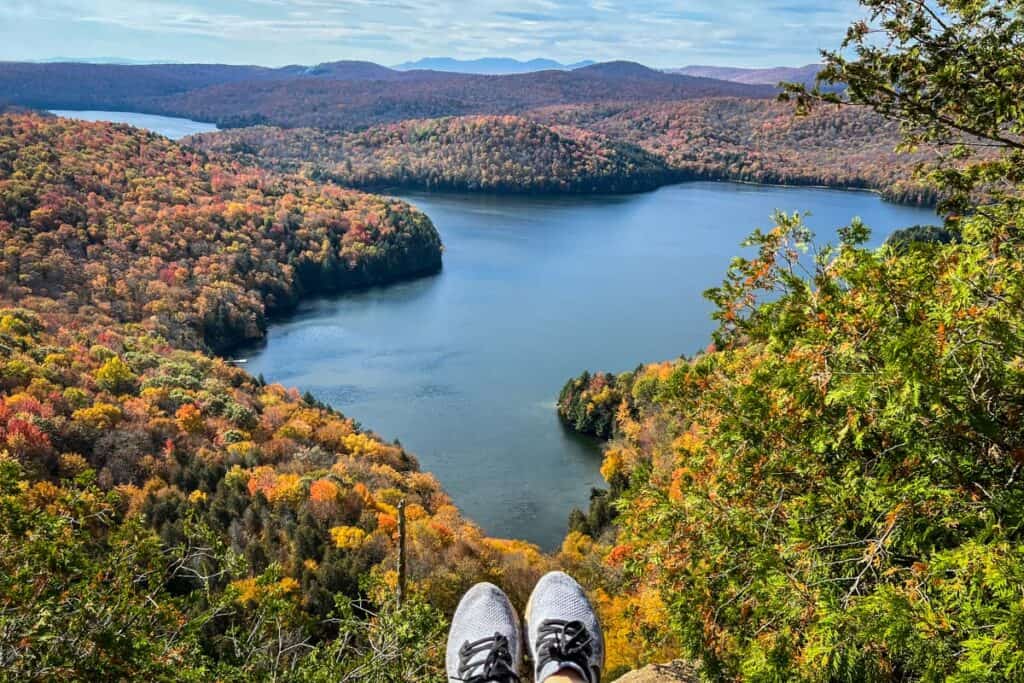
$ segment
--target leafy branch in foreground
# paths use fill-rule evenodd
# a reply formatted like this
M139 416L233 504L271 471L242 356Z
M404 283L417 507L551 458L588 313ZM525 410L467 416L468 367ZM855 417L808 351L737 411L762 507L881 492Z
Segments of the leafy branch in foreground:
M1020 186L1024 178L1024 124L1021 119L1021 104L1024 100L1024 4L1019 0L861 0L870 13L869 17L852 25L840 50L823 52L825 65L818 77L819 87L810 90L799 84L787 85L788 94L796 98L801 109L816 103L863 104L902 124L905 150L915 149L920 145L932 146L944 151L941 162L930 175L933 182L940 185L945 199L941 209L958 213L983 210L977 203L1002 204L1023 202ZM820 86L844 82L848 87L845 93L834 93Z

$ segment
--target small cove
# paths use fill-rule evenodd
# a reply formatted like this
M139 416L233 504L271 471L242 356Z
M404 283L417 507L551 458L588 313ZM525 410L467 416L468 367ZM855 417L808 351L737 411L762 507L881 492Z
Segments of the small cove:
M174 140L179 140L190 135L215 131L219 128L214 124L195 121L188 119L130 112L120 111L51 110L51 113L61 117L93 122L100 121L126 124L154 132Z

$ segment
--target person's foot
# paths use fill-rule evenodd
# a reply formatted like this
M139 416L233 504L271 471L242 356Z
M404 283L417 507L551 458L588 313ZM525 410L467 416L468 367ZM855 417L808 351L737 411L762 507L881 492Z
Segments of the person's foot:
M507 597L500 589L490 583L480 583L471 588L463 597L452 620L446 652L446 670L449 682L470 683L519 683L519 669L523 654L521 625L517 613Z
M528 645L534 665L536 683L542 683L557 673L575 673L589 683L599 683L604 663L604 649L603 636L596 613L579 584L564 572L550 572L539 581L530 598L526 611Z

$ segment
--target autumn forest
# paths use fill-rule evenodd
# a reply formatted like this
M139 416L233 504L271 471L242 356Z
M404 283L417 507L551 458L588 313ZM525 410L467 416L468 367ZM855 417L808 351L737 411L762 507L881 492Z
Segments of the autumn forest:
M1024 681L1024 487L1024 120L1024 7L1016 0L861 0L866 19L851 26L841 47L824 53L819 81L768 86L654 70L629 61L502 76L394 69L357 61L295 67L0 62L0 680L87 680L443 682L448 620L465 591L480 580L500 584L520 607L543 572L564 569L584 585L605 626L607 681L650 664L676 661L702 681ZM489 537L394 434L379 435L312 393L249 373L233 353L316 297L343 296L444 273L443 236L426 213L385 193L401 190L565 197L635 195L693 179L867 190L895 203L936 208L935 225L905 226L882 243L853 215L830 246L811 234L803 214L779 212L747 241L707 297L717 329L700 352L674 358L638 358L628 373L578 366L551 407L569 435L601 444L601 484L567 520L561 546L549 553L526 541ZM176 142L133 126L58 118L48 108L122 110L194 118L222 128ZM408 555L399 599L399 519Z

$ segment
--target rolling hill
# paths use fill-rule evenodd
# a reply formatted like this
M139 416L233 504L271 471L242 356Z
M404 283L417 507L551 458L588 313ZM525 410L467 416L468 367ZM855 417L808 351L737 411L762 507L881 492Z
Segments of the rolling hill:
M818 108L809 116L795 117L791 105L763 99L735 98L708 98L696 100L640 105L585 105L544 108L530 112L526 116L545 124L580 127L638 147L664 160L668 166L686 177L734 180L778 184L813 185L877 190L889 199L914 203L932 203L936 197L913 180L915 165L935 158L933 153L898 154L894 151L900 139L897 125L863 108Z
M370 62L340 61L310 66L295 65L276 68L214 64L125 64L70 62L37 63L23 62L0 62L0 103L42 108L96 109L107 110L119 108L152 109L160 98L225 84L322 79L354 81L387 81L408 78L405 74ZM146 113L162 113L154 110Z
M238 155L250 162L290 172L301 171L319 179L328 178L342 185L367 188L391 187L503 192L564 193L631 192L653 189L677 177L661 159L632 145L613 141L602 135L568 127L551 128L516 116L469 116L405 121L350 133L331 133L310 129L285 129L266 127L252 127L193 137L187 143L208 151Z
M890 200L931 205L937 197L912 179L916 165L935 158L928 154L897 154L898 126L860 108L819 108L807 117L794 116L791 106L761 98L704 98L648 104L612 103L546 106L517 115L473 114L456 117L430 117L376 125L360 131L330 131L262 126L225 130L194 137L187 143L208 151L239 155L249 162L288 172L300 172L348 186L507 192L639 192L685 179L710 179L793 185L814 185L878 191ZM594 67L604 79L624 78L631 84L658 83L666 75L625 64Z
M217 85L151 101L161 112L214 122L224 128L258 124L348 130L409 119L478 114L515 114L541 106L603 102L648 103L728 96L768 99L777 94L775 88L661 73L638 64L619 62L584 67L570 72L554 71L503 76L487 76L425 72L406 72L408 77L397 81L367 81L296 78L288 81L264 81Z

